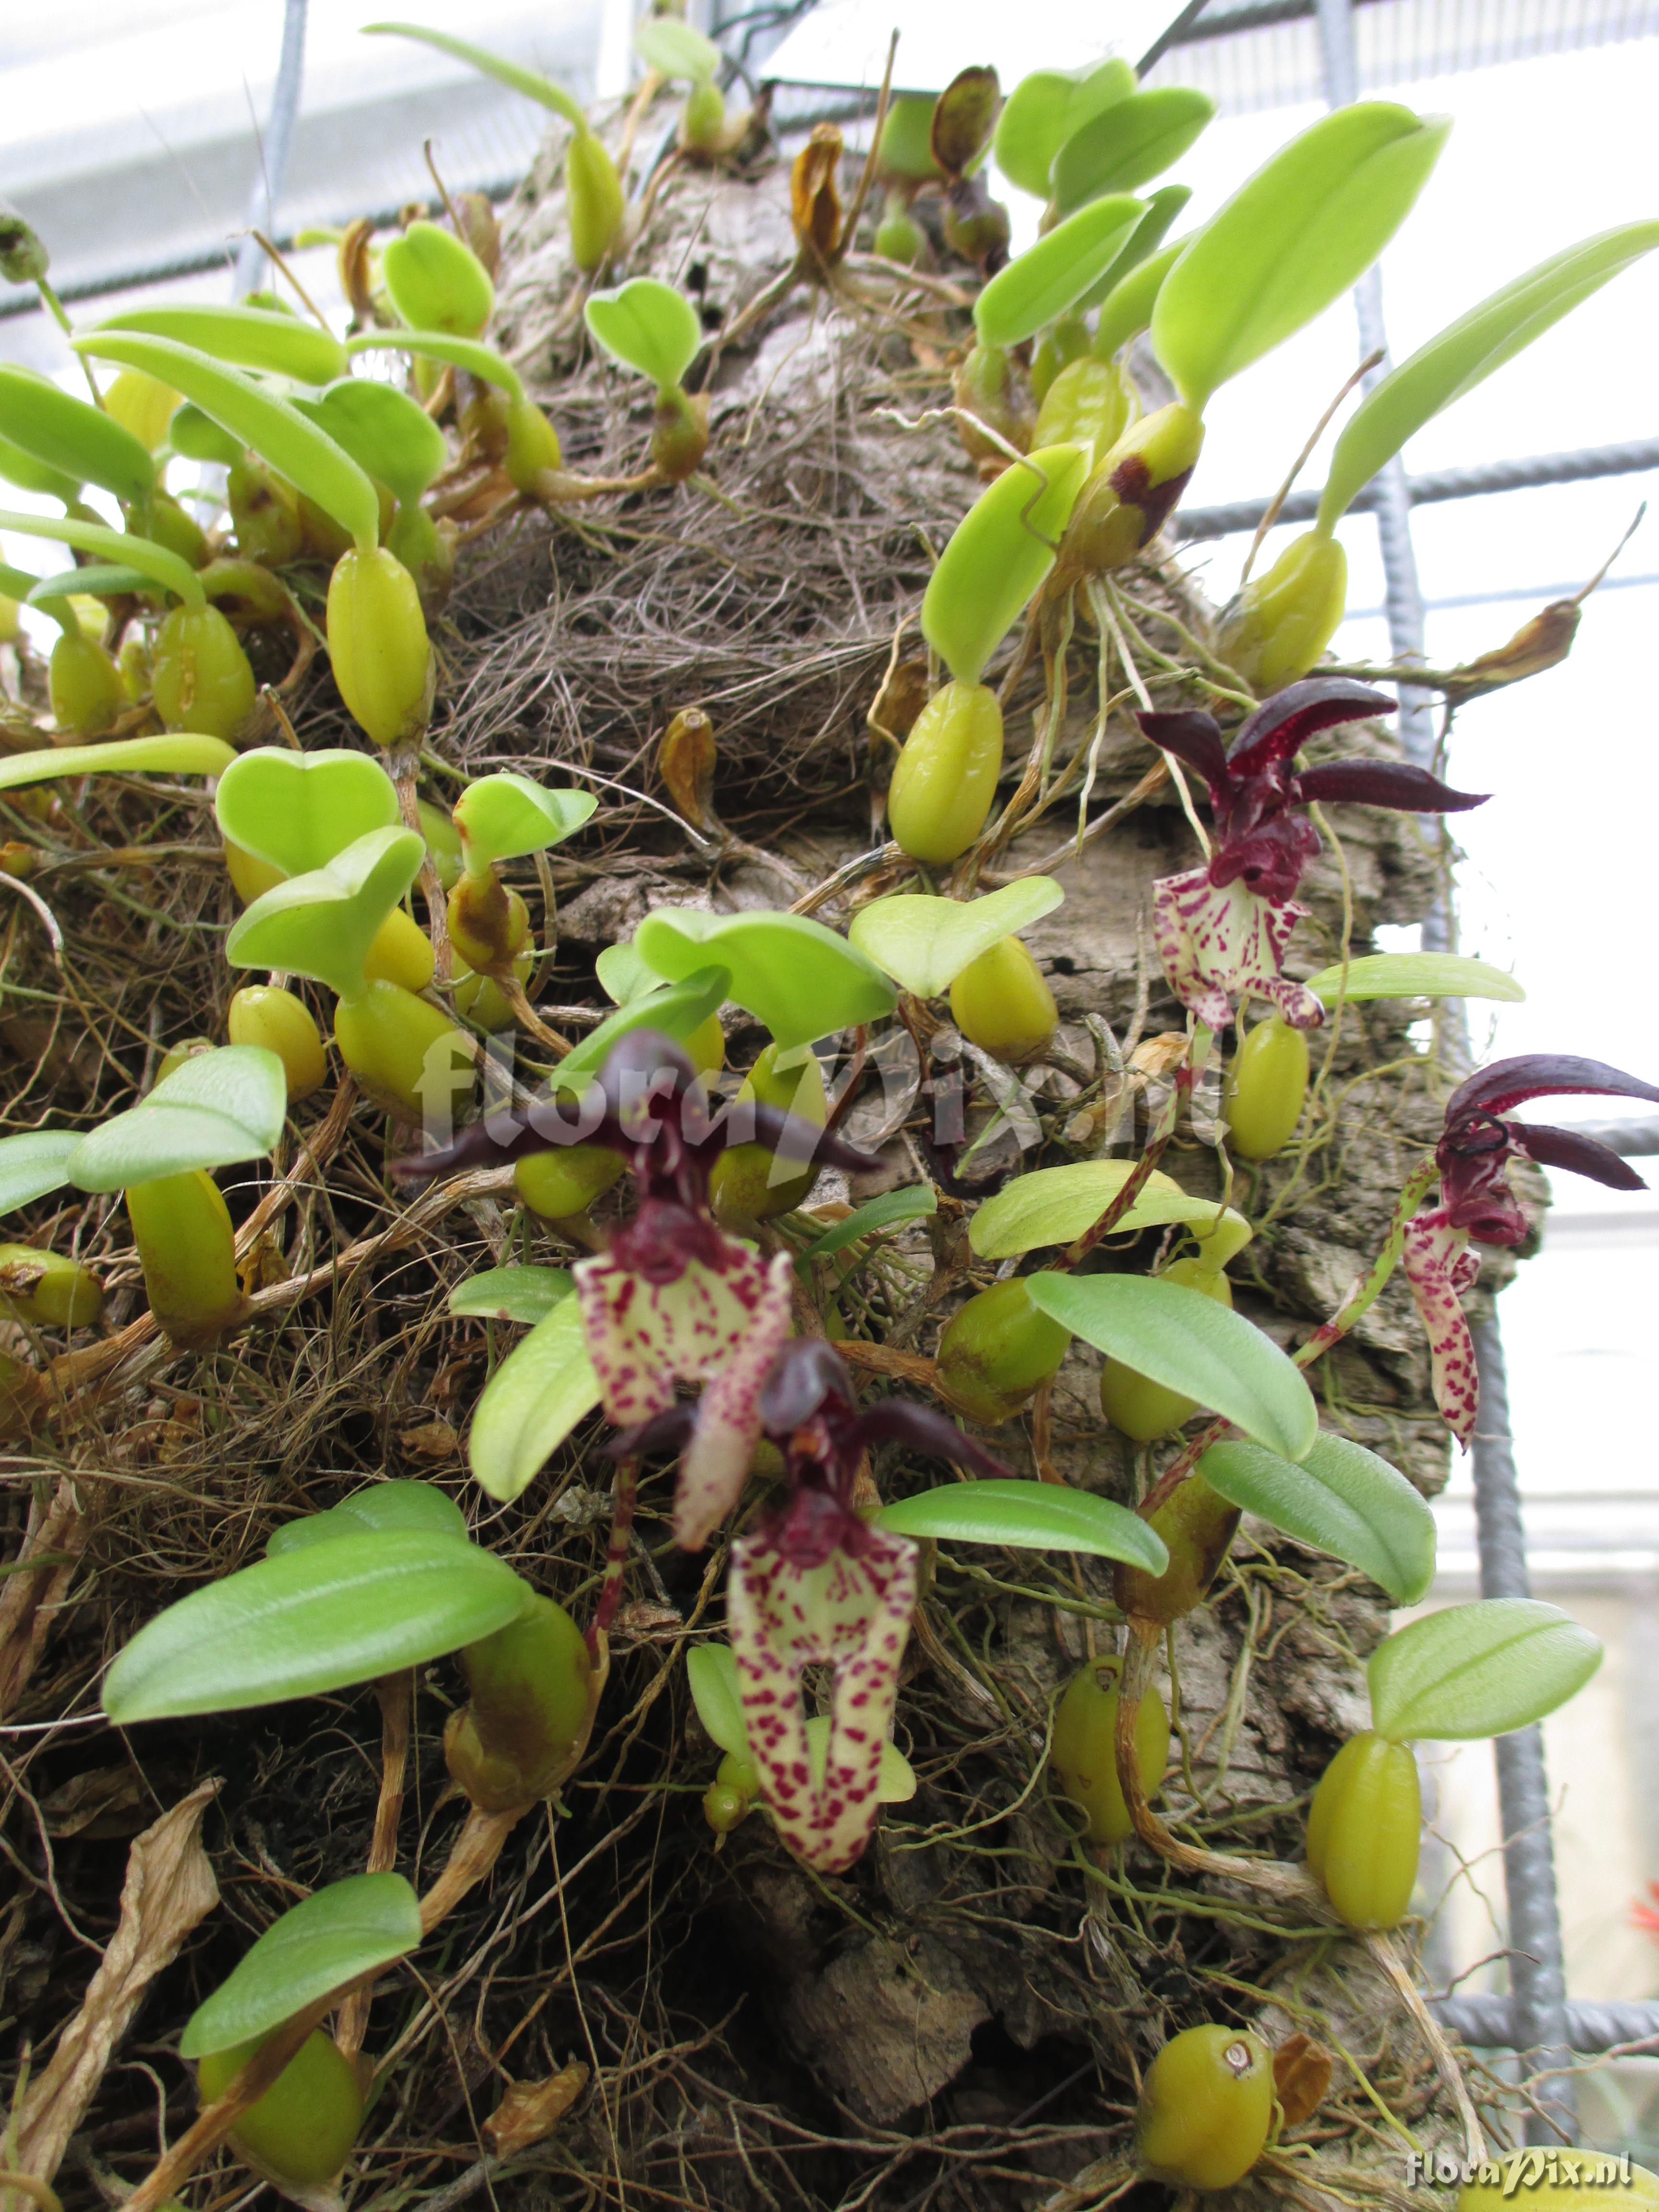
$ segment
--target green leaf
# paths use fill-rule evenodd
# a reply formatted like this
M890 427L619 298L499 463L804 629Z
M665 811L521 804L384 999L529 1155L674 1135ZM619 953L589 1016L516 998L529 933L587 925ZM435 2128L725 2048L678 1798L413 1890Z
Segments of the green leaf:
M140 772L219 775L238 757L232 745L206 734L181 732L79 746L48 748L0 758L0 792L82 774Z
M1063 215L1106 193L1131 191L1166 170L1189 149L1215 115L1215 101L1193 88L1170 86L1139 90L1113 105L1070 135L1055 156L1051 176L1054 204Z
M1366 1667L1375 1729L1389 1740L1472 1740L1506 1734L1536 1722L1572 1698L1595 1672L1603 1656L1601 1641L1557 1607L1533 1601L1489 1600L1437 1610L1396 1632L1376 1648Z
M230 1045L190 1056L134 1107L116 1115L82 1139L69 1163L70 1179L82 1191L108 1193L163 1177L268 1157L282 1133L287 1106L286 1078L276 1054L258 1046Z
M380 281L401 322L416 329L451 330L472 337L488 323L495 301L494 287L486 267L461 237L434 222L422 219L411 222L384 247L380 259Z
M9 592L32 606L45 608L73 594L105 598L148 592L153 588L153 579L135 568L106 562L71 567L36 580L17 572L0 568L0 590L10 591L9 579L22 583L23 591Z
M615 944L599 951L595 964L599 981L614 1004L622 1007L638 997L661 988L661 979L646 963L632 942Z
M710 966L700 969L681 984L635 995L592 1031L559 1064L557 1080L560 1090L575 1088L597 1073L618 1039L641 1028L655 1029L684 1042L727 998L732 977L727 968Z
M738 1759L749 1759L750 1748L742 1711L734 1655L727 1645L705 1643L693 1647L686 1656L687 1682L700 1722L710 1739L722 1752Z
M644 960L670 981L684 981L716 960L731 972L727 996L764 1024L781 1047L807 1043L851 1025L878 1020L892 1012L896 999L892 986L873 963L830 929L808 918L785 913L754 911L724 916L690 908L667 908L647 915L633 940Z
M277 969L321 981L344 1000L359 998L366 988L364 961L380 928L419 872L426 848L417 832L389 827L360 836L320 868L280 883L253 902L234 924L226 939L225 954L231 965Z
M574 1285L568 1270L548 1267L516 1265L483 1270L466 1279L449 1293L448 1311L456 1316L492 1318L504 1322L532 1324L539 1323L571 1294Z
M808 1260L829 1259L862 1237L937 1213L937 1193L931 1185L917 1185L885 1192L866 1202L843 1220L833 1225L808 1247L804 1257Z
M1345 978L1340 963L1328 967L1310 979L1308 988L1327 1005L1369 1000L1444 997L1473 997L1511 1003L1523 1002L1527 994L1513 975L1475 958L1449 954L1417 953L1364 956L1349 963Z
M892 1533L945 1542L975 1542L1036 1550L1084 1553L1128 1563L1158 1576L1169 1566L1168 1549L1151 1525L1119 1504L1059 1484L1023 1480L982 1480L941 1485L881 1509L875 1524Z
M396 35L422 43L465 63L471 68L561 115L581 136L590 130L583 110L570 94L538 73L522 67L459 38L421 26L400 21L383 21L361 27L363 35Z
M407 329L392 331L365 331L346 341L347 354L355 356L365 351L390 349L441 361L505 392L511 401L521 404L526 397L521 379L502 356L479 342L444 332Z
M55 518L0 509L0 530L69 544L136 569L195 609L206 605L204 592L198 573L178 555L145 538L74 518Z
M242 753L225 769L215 796L215 811L220 830L231 842L294 878L324 867L359 837L402 824L397 788L379 761L366 754L342 749L300 753L284 747L264 746Z
M664 389L677 388L703 341L702 325L690 301L671 287L651 278L634 278L617 289L594 292L583 310L587 326L596 341L614 357Z
M1214 390L1301 328L1356 283L1404 221L1435 163L1450 126L1447 119L1425 120L1393 103L1363 100L1339 109L1298 134L1243 186L1189 244L1159 291L1152 325L1153 349L1188 406L1200 411Z
M1435 1520L1428 1505L1406 1478L1377 1455L1328 1431L1298 1465L1254 1443L1231 1440L1216 1444L1200 1457L1197 1471L1220 1496L1300 1540L1371 1577L1398 1606L1413 1605L1425 1595L1434 1577L1436 1551Z
M230 435L193 403L185 400L175 410L168 427L167 442L174 453L188 459L228 466L241 459L246 449L241 441Z
M1118 258L1146 212L1140 201L1120 193L1095 200L1038 239L992 278L977 296L973 313L981 343L992 348L1008 348L1029 338L1083 297Z
M1309 1454L1318 1435L1317 1410L1302 1372L1268 1336L1239 1314L1194 1290L1164 1279L1109 1274L1079 1276L1041 1273L1029 1279L1032 1303L1075 1334L1139 1373L1224 1416L1256 1441L1298 1462Z
M289 1909L265 1929L222 1984L190 2017L179 2041L180 2055L191 2060L264 2038L289 2018L342 1986L405 1956L423 1940L419 1902L408 1880L393 1871L354 1875L324 1887Z
M374 487L358 464L296 407L240 370L222 365L199 350L171 339L114 331L96 331L75 338L76 350L143 370L184 394L224 430L268 462L349 534L360 550L373 550L379 543L380 505Z
M99 331L127 331L167 338L198 349L222 362L268 372L307 385L323 385L344 374L347 356L340 341L318 325L296 316L247 306L196 302L185 305L140 307L106 319L96 326Z
M1048 574L1062 534L1087 473L1088 457L1082 446L1065 444L1040 450L1005 470L981 492L947 543L923 596L921 632L959 682L976 684L1000 641Z
M502 771L471 782L453 805L453 819L470 866L479 873L490 863L531 854L562 841L581 827L595 812L598 802L591 793L573 788L548 789L526 775Z
M1017 1177L979 1207L969 1226L970 1247L980 1258L1002 1260L1045 1246L1069 1244L1099 1219L1133 1173L1137 1164L1130 1159L1098 1159L1072 1163ZM1245 1218L1231 1209L1218 1209L1214 1200L1190 1196L1164 1172L1156 1170L1118 1226L1122 1234L1177 1221L1190 1224L1207 1256L1221 1267L1249 1242L1253 1232Z
M1166 278L1191 241L1183 237L1147 257L1110 288L1101 306L1092 350L1099 358L1109 360L1137 335L1151 327L1160 293Z
M600 1385L586 1349L578 1304L574 1297L562 1301L522 1339L489 1376L477 1406L467 1444L471 1471L489 1496L509 1503L523 1492L551 1454L599 1401Z
M469 1542L471 1539L465 1516L454 1500L434 1484L408 1480L390 1480L369 1485L329 1510L296 1518L279 1527L266 1542L268 1557L344 1536L360 1536L367 1531L388 1531Z
M54 498L67 505L77 501L82 488L80 479L43 464L4 437L0 437L0 477L13 485L43 496Z
M996 165L1012 183L1042 200L1049 198L1054 159L1066 138L1110 106L1128 98L1136 90L1136 73L1127 62L1115 57L1094 67L1069 72L1036 70L1026 75L1009 94L998 121L993 148Z
M368 1531L270 1557L196 1590L149 1622L114 1660L105 1678L104 1708L112 1723L246 1709L349 1687L442 1656L503 1628L523 1611L529 1587L500 1558L468 1542L404 1532Z
M718 46L680 18L659 15L643 18L635 30L635 49L651 70L666 78L697 82L713 78L724 59Z
M1380 380L1365 398L1337 440L1318 512L1318 527L1328 533L1361 490L1428 421L1472 390L1559 319L1659 244L1659 221L1627 224L1589 238L1541 262L1458 318Z
M918 894L897 894L872 902L858 911L848 930L849 941L908 991L921 1000L940 996L974 960L1007 936L1023 930L1063 902L1064 891L1053 878L1033 876L966 902Z
M149 496L156 483L156 464L140 441L103 410L64 390L46 378L15 365L0 363L0 428L8 443L58 477L71 478L76 485L94 483L127 505L142 505Z
M1190 186L1175 185L1164 187L1146 197L1146 211L1120 255L1079 304L1083 310L1100 305L1137 268L1161 246L1171 226L1192 198ZM1103 357L1109 358L1114 345Z
M415 400L394 386L368 377L342 376L315 399L297 397L294 404L341 447L369 476L386 484L403 505L413 506L448 462L448 448L442 432Z
M8 563L0 563L0 594L19 603L32 602L40 580L31 572L20 569ZM58 586L55 596L62 597L71 586L64 584L59 578L50 579Z
M915 1796L916 1784L915 1772L903 1755L889 1739L882 1746L876 1795L878 1803L907 1802ZM826 1775L832 1723L829 1714L808 1716L805 1723L808 1755L816 1784L821 1786Z
M83 1139L81 1132L42 1129L25 1132L0 1139L0 1213L9 1212L69 1183L69 1160Z

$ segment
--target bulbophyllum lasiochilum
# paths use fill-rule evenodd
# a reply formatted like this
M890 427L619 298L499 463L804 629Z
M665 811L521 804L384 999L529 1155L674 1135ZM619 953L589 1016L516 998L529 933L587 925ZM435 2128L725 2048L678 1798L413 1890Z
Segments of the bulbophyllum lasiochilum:
M714 1108L686 1050L662 1032L639 1027L619 1040L582 1097L560 1092L519 1115L490 1116L440 1152L398 1164L398 1174L424 1178L469 1166L515 1163L575 1145L620 1153L635 1176L638 1206L603 1253L573 1269L585 1335L607 1419L625 1432L611 1448L621 1458L647 1451L665 1435L686 1443L676 1493L675 1539L689 1550L700 1548L739 1496L759 1428L758 1389L789 1331L792 1262L783 1252L769 1261L720 1229L709 1206L709 1171L728 1146L759 1142L787 1164L868 1167L867 1156L757 1098ZM696 1407L675 1406L676 1384L694 1382L706 1385Z
M1350 760L1297 770L1294 763L1304 744L1322 731L1394 711L1392 699L1345 678L1312 678L1288 687L1248 718L1228 746L1214 718L1200 711L1142 712L1136 716L1148 740L1205 778L1214 823L1214 847L1206 865L1157 881L1153 892L1153 937L1176 996L1209 1029L1220 1030L1232 1019L1232 1002L1255 996L1269 1002L1293 1029L1316 1028L1323 1019L1321 1002L1305 986L1283 975L1282 962L1291 933L1308 910L1294 898L1303 872L1320 848L1320 835L1305 811L1310 803L1328 800L1425 812L1463 811L1483 803L1485 796L1455 791L1420 769L1396 762Z
M1532 1098L1558 1095L1620 1096L1659 1103L1659 1088L1601 1062L1573 1055L1528 1054L1505 1059L1469 1077L1447 1100L1443 1133L1435 1151L1441 1187L1438 1204L1423 1206L1405 1224L1402 1265L1431 1347L1432 1389L1443 1419L1466 1449L1474 1434L1480 1400L1474 1343L1459 1301L1479 1275L1479 1256L1471 1245L1513 1248L1529 1233L1531 1224L1509 1183L1508 1166L1517 1158L1583 1175L1611 1188L1628 1191L1647 1188L1641 1176L1612 1150L1583 1132L1511 1120L1512 1109Z

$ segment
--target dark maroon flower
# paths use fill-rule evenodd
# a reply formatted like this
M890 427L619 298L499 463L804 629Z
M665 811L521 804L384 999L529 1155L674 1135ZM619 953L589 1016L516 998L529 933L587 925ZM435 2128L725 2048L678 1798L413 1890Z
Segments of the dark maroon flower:
M1600 1061L1570 1055L1528 1054L1501 1060L1468 1078L1449 1097L1436 1157L1441 1176L1441 1200L1449 1224L1482 1243L1512 1247L1528 1234L1528 1224L1506 1180L1507 1164L1516 1156L1583 1175L1613 1189L1632 1190L1646 1188L1642 1177L1613 1150L1578 1131L1507 1119L1513 1107L1547 1095L1620 1095L1659 1103L1659 1089Z

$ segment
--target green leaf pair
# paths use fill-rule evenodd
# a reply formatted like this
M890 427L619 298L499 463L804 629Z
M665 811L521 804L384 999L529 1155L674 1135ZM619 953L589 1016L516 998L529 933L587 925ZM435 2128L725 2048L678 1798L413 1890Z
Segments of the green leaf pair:
M139 440L106 413L32 371L10 364L0 364L0 428L9 453L0 459L0 471L22 488L73 501L83 483L94 483L129 507L143 507L156 486L156 463ZM21 457L21 471L10 455Z
M913 995L924 1000L941 996L971 963L1007 936L1017 933L1056 908L1065 896L1054 878L1033 876L967 902L915 894L899 894L872 902L859 910L848 928L849 943Z
M348 364L344 346L325 329L293 315L247 305L194 304L134 307L97 325L96 332L131 332L167 339L200 351L221 362L271 374L306 385L325 385L345 374Z
M978 497L947 543L924 594L921 619L922 633L959 683L976 684L1003 636L1025 608L1054 566L1060 538L1087 473L1089 458L1082 447L1068 444L1042 449L1002 471Z
M1408 1481L1382 1458L1347 1439L1326 1431L1298 1464L1257 1444L1231 1440L1214 1445L1201 1456L1196 1470L1217 1494L1287 1534L1371 1577L1396 1605L1414 1605L1429 1589L1435 1570L1436 1530L1431 1508Z
M343 1001L360 1000L368 988L365 963L375 936L418 874L426 850L419 833L389 826L362 835L319 867L290 877L258 897L234 922L226 939L225 954L231 965L281 970L323 982Z
M1476 958L1450 954L1370 954L1349 962L1345 973L1340 963L1322 970L1309 981L1308 988L1327 1005L1383 999L1401 1000L1443 997L1474 997L1509 1003L1523 1002L1526 992L1513 976Z
M1009 262L981 291L972 311L981 343L1004 349L1028 339L1082 299L1115 264L1146 213L1141 202L1123 193L1092 200Z
M1302 131L1235 194L1188 246L1158 289L1151 327L1153 348L1187 406L1199 412L1216 389L1300 329L1354 284L1398 229L1437 161L1450 126L1446 119L1426 120L1393 103L1364 100L1340 108Z
M1539 1601L1486 1600L1432 1612L1396 1632L1377 1646L1367 1665L1374 1729L1389 1740L1468 1741L1503 1735L1534 1723L1570 1699L1595 1674L1604 1653L1598 1639L1559 1608Z
M228 434L267 462L349 533L360 550L370 551L379 544L380 500L368 475L333 438L294 404L245 374L173 337L139 334L124 330L98 330L75 338L77 351L144 371L179 392Z
M873 961L829 928L806 917L780 912L757 911L723 915L688 908L661 908L646 917L632 941L641 960L659 976L680 982L717 963L729 970L729 997L765 1024L780 1047L806 1044L850 1025L877 1021L892 1012L896 998L891 984Z
M593 293L585 305L584 316L592 336L611 356L647 379L663 392L678 388L702 342L702 330L695 308L680 293L655 279L635 278L617 289ZM685 28L659 18L651 27L658 31Z
M71 545L80 550L103 555L106 560L138 572L141 580L174 593L187 606L198 610L206 605L204 591L198 573L179 556L146 538L75 518L52 518L0 509L0 530ZM89 588L71 571L64 576L46 580L49 592Z
M395 784L376 758L346 749L331 749L306 753L273 746L253 749L238 757L222 775L215 796L215 811L220 830L233 843L294 878L321 868L362 836L401 826L401 810Z
M1255 1441L1297 1464L1307 1458L1319 1436L1316 1407L1301 1370L1261 1330L1230 1309L1183 1285L1158 1277L1039 1273L1028 1279L1032 1304L1071 1332L1136 1372L1223 1415Z
M598 1073L618 1039L641 1028L654 1029L684 1043L726 1000L732 978L725 967L706 966L693 972L683 983L664 988L653 979L653 987L635 994L558 1064L557 1085L562 1091L579 1089Z
M467 872L482 875L494 863L540 851L571 836L591 818L599 803L591 793L570 788L549 790L524 775L500 772L470 782L453 807L453 820L461 839Z
M447 465L449 452L442 432L415 400L394 386L368 378L343 374L314 399L296 396L294 404L300 411L325 433L370 477L386 484L402 505L414 506Z
M1137 76L1127 62L1116 58L1073 71L1036 70L1028 73L1008 95L998 121L992 148L996 164L1011 182L1041 200L1049 198L1054 157L1070 137L1109 109L1129 98L1136 91Z
M1132 191L1164 172L1188 150L1215 115L1214 100L1194 88L1170 86L1139 90L1109 106L1070 134L1054 160L1052 173L1053 204L1062 216L1103 195Z
M226 1046L191 1057L135 1105L88 1133L37 1130L0 1140L0 1212L12 1210L66 1184L90 1193L110 1193L170 1176L234 1164L268 1156L281 1133L286 1110L286 1080L277 1055L258 1046Z
M1136 1163L1125 1159L1097 1159L1073 1163L1018 1176L980 1206L969 1227L970 1246L978 1257L1002 1261L1042 1247L1070 1244L1098 1221L1134 1171ZM1118 1225L1122 1234L1180 1221L1190 1226L1206 1259L1221 1268L1249 1242L1253 1233L1249 1221L1231 1208L1219 1208L1213 1200L1189 1196L1165 1173L1156 1170Z

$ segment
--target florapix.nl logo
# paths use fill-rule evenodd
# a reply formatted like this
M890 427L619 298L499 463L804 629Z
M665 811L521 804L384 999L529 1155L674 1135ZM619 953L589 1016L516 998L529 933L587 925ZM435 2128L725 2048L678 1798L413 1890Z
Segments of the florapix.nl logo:
M1619 2156L1578 2150L1528 2148L1501 2158L1460 2159L1445 2151L1407 2154L1404 2179L1407 2188L1469 2186L1497 2189L1506 2200L1547 2185L1551 2189L1631 2187L1636 2169L1628 2155Z

